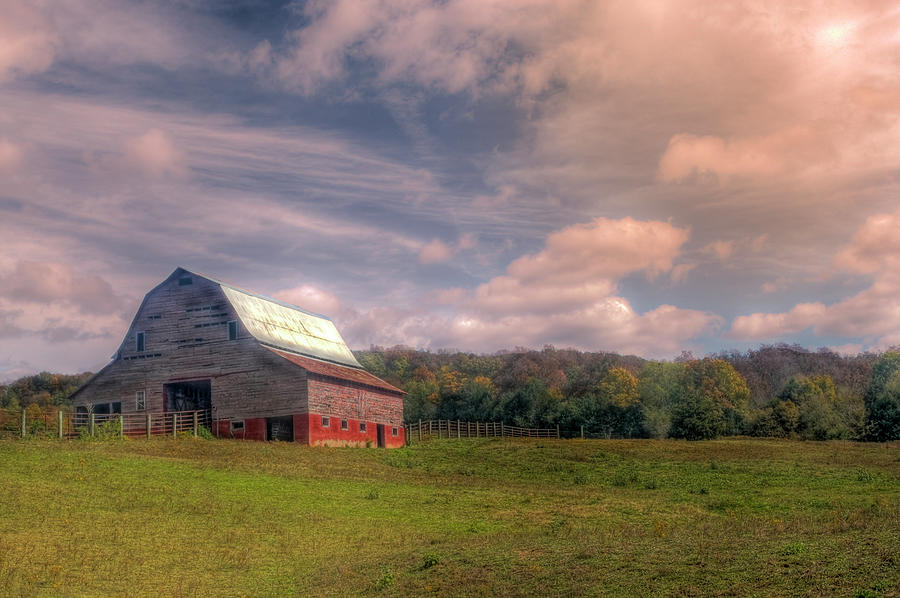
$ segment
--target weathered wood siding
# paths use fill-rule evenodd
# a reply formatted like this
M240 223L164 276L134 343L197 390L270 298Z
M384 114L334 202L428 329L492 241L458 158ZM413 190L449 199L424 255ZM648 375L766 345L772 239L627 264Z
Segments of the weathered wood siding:
M218 285L201 277L192 277L192 284L182 285L177 275L173 275L146 295L113 361L74 396L75 406L121 401L123 412L135 412L136 392L146 392L146 410L157 412L165 410L164 384L172 382L209 379L211 383L213 417L221 418L269 417L307 412L306 372L262 347L239 323L237 340L228 340L228 321L238 320L237 316ZM144 332L144 351L137 351L137 332Z

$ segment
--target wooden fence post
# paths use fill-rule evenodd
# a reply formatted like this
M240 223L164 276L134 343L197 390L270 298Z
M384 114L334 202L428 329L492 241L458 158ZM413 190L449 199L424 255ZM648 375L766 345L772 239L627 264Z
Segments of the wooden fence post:
M560 428L559 424L557 424L556 429L556 438L559 439L560 437Z
M194 411L193 416L193 433L194 437L197 437L198 433L197 429L199 425L199 416L197 411Z
M94 438L95 432L95 414L92 412L90 415L90 436Z
M422 420L420 419L418 423L418 439L421 443L422 439Z
M581 439L584 440L584 425L581 425Z
M173 413L173 438L177 438L178 413Z
M457 420L457 439L460 439L461 437L461 424L460 420Z
M152 428L152 416L150 412L146 412L146 436L148 439L151 438Z
M124 437L124 418L123 414L120 414L119 421L119 433L120 439Z
M58 435L59 439L63 439L63 414L62 409L58 410Z
M26 411L24 407L22 408L21 419L21 438L25 439L26 431Z

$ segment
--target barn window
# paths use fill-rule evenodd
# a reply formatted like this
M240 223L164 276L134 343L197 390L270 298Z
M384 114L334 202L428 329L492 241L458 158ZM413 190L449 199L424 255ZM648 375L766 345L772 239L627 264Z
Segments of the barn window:
M392 427L392 436L394 436L395 437L399 435L399 432L398 427Z
M238 430L243 430L244 428L244 421L242 420L234 420L230 422L232 432Z
M232 320L227 323L228 333L228 340L232 341L233 340L237 340L238 336L238 332L237 321Z
M341 419L341 430L347 430L349 429L348 420L346 419Z
M146 393L143 389L136 392L135 399L135 409L138 411L142 411L146 409Z
M330 427L330 417L328 416L322 416L321 419L322 424L321 422L322 427Z
M187 276L179 278L179 286L184 286L191 285L193 282L193 278L189 276Z
M145 332L140 331L136 333L136 351L141 352L145 351Z
M367 426L366 422L360 422L359 426L359 430L361 433L365 433L367 430Z

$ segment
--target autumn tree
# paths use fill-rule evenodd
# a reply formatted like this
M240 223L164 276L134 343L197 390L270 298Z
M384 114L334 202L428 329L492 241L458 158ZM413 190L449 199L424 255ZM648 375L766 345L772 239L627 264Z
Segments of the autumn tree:
M675 401L670 436L694 440L715 438L724 434L737 434L742 432L749 409L748 405L750 393L745 380L730 364L721 359L704 358L700 360L689 361L685 364Z

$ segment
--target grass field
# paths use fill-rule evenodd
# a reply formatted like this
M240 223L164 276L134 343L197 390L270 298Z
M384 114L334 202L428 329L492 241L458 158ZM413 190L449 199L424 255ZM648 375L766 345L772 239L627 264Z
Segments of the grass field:
M110 442L0 441L0 594L19 596L190 596L401 595L568 596L719 595L900 596L900 444L808 443L743 439L691 443L671 441L573 441L445 440L399 450L317 448L251 442L156 439Z

